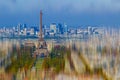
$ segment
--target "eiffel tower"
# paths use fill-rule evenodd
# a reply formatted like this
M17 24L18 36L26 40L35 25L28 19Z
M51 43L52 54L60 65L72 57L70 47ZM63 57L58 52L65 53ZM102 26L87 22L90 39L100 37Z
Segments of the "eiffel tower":
M38 37L39 35L38 44L36 50L34 53L34 57L39 57L37 58L42 57L47 57L48 55L47 45L45 39L44 41L42 34L43 36L42 31L42 11L40 11L40 31Z

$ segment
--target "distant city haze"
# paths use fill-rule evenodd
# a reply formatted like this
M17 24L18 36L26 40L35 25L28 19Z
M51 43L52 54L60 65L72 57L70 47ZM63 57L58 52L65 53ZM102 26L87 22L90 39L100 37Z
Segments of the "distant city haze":
M0 0L0 27L7 26L15 26L19 23L23 24L24 23L28 25L39 25L39 14L41 9L43 12L43 20L44 24L48 25L52 23L65 23L71 27L85 26L89 25L94 26L119 26L120 24L120 15L119 17L120 11L120 1L118 0L48 0L50 1L46 0Z

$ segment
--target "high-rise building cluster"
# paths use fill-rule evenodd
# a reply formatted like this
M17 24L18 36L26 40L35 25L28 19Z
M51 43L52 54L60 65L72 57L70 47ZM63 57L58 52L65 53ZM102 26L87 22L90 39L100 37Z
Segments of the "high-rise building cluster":
M104 34L105 29L96 27L89 26L85 28L80 27L76 28L72 28L67 25L68 24L64 24L58 23L59 24L55 23L51 23L49 26L45 25L43 25L43 36L50 36L48 37L52 36L52 37L56 36L60 36L69 35L69 36L76 35L100 35ZM28 26L25 24L18 24L17 26L8 28L9 27L4 27L0 28L0 37L9 37L24 36L38 36L39 30L39 26Z

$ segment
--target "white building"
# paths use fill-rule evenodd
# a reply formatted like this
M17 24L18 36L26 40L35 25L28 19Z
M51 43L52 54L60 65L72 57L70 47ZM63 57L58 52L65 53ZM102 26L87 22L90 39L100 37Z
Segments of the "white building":
M50 29L51 33L56 34L57 32L57 27L55 23L54 23L50 25Z

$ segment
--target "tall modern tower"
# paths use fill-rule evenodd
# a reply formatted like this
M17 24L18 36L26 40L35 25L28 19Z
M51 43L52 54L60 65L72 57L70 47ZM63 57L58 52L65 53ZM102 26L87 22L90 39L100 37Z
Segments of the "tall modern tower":
M40 58L41 57L47 57L48 55L47 45L45 40L43 39L42 32L43 34L42 29L42 11L40 11L40 29L39 36L37 37L39 37L38 41L38 45L35 52L34 53L34 57Z

